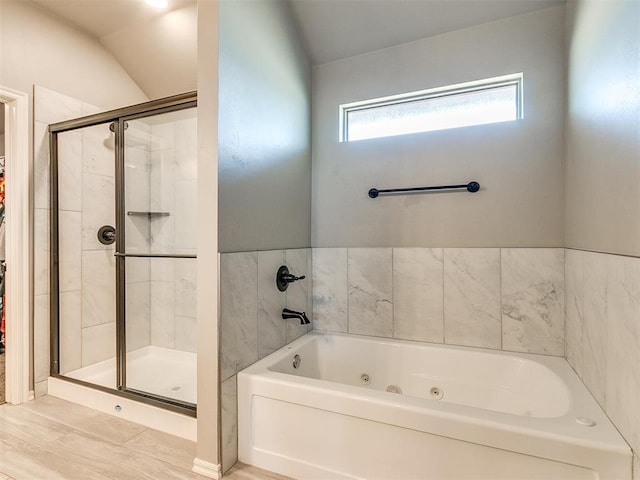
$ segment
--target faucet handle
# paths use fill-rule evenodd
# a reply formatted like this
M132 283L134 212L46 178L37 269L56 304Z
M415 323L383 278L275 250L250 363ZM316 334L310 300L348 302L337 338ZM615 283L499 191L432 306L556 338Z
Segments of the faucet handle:
M288 269L285 265L279 266L276 276L276 284L279 291L284 291L288 289L289 283L304 279L306 276L296 276L290 273Z

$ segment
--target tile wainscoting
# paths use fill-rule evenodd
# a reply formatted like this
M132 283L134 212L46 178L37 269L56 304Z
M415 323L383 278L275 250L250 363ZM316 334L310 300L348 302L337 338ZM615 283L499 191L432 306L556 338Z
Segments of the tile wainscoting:
M223 471L227 471L237 460L237 397L236 376L237 372L296 339L311 330L312 325L301 325L295 320L283 320L281 316L283 308L311 313L311 249L282 250L224 253L220 255L220 306L221 312L220 341L222 409L222 461ZM275 280L277 271L281 265L287 265L291 273L299 276L304 275L305 279L290 284L285 293L277 289Z
M560 356L564 356L564 249L558 248L313 248L313 309L314 329L456 345L470 346Z
M635 463L634 478L640 479L640 466L638 460L640 449L640 357L640 258L578 250L566 249L566 343L567 359L634 451Z

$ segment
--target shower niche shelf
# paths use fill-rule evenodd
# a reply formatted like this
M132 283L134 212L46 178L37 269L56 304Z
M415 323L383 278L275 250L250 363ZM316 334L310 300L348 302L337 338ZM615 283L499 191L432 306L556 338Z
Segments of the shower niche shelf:
M147 211L129 211L128 210L127 215L132 216L145 216L149 218L149 219L157 217L163 217L170 216L170 212Z

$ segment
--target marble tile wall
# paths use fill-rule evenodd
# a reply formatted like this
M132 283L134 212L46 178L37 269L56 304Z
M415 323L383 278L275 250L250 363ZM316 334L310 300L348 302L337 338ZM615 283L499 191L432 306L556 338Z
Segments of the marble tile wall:
M197 139L197 123L192 111L183 111L178 119L171 113L165 122L157 121L150 126L150 144L151 156L149 176L150 183L149 206L150 211L166 212L170 215L150 219L150 237L149 248L152 253L192 254L196 252ZM196 352L196 264L194 259L167 259L157 261L153 259L151 271L151 344L191 352Z
M270 251L226 253L220 255L220 306L221 310L220 345L222 396L222 433L223 471L231 468L237 459L237 409L236 376L237 372L296 339L311 329L311 325L300 325L296 320L285 320L281 318L282 309L286 307L297 311L304 311L309 315L311 311L311 249L292 249ZM275 278L277 270L284 263L294 275L306 275L305 279L291 284L285 293L276 289Z
M60 309L60 369L63 374L112 357L115 353L115 266L112 246L104 246L97 241L96 233L100 226L107 224L114 225L115 184L114 139L106 124L59 134L59 195ZM50 170L47 124L97 113L102 109L37 86L34 90L34 288L35 295L34 322L34 358L36 393L45 394L49 367L49 342ZM150 277L148 264L128 269L127 287L136 293L128 296L128 307L133 313L129 328L129 350L150 344ZM150 153L143 148L129 148L127 158L127 170L137 187L127 190L127 202L149 198L148 166ZM127 225L132 248L148 240L149 234Z
M566 322L566 343L567 359L635 452L635 463L637 467L640 448L640 350L640 258L566 249L566 291L567 299Z
M439 248L313 248L313 316L315 329L413 340L564 356L564 250L550 248L518 249L476 248L457 249Z

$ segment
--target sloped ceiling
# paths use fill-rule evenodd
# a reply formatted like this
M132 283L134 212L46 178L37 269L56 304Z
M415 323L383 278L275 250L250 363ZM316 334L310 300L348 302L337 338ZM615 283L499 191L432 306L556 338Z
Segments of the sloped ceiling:
M197 89L197 0L168 0L169 4L166 9L155 9L142 0L33 0L33 2L97 39L118 61L150 99L155 99Z
M468 27L565 3L565 0L288 0L312 64L316 65ZM115 57L150 99L158 98L197 89L197 0L169 0L169 7L163 10L153 9L143 0L23 0L34 2L94 37ZM263 0L222 0L227 1L267 1Z
M554 6L564 4L566 0L289 0L312 62L316 65L428 37Z

